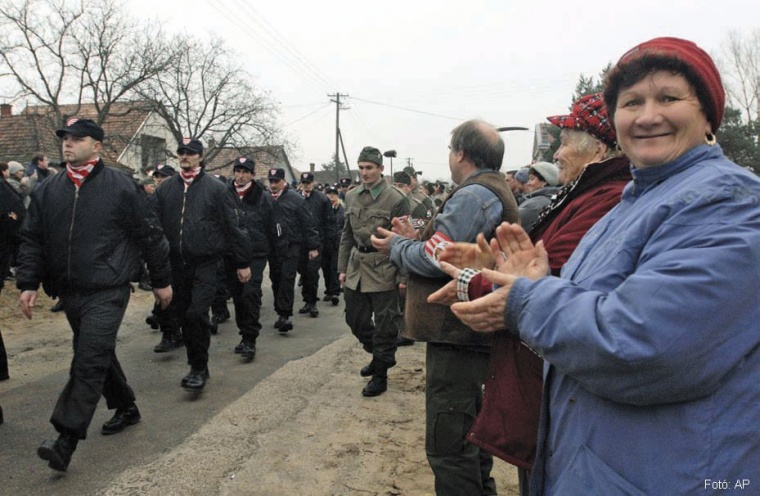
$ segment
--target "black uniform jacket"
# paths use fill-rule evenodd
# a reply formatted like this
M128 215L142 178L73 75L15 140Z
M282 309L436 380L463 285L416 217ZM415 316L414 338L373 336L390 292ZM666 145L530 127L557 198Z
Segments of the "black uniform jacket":
M234 182L229 186L238 202L242 217L241 225L246 233L249 247L252 257L266 257L276 245L277 239L277 234L274 210L274 201L269 193L254 180L251 186L241 200L235 189Z
M277 246L286 246L296 244L305 245L308 250L320 249L320 239L315 220L308 207L304 198L298 193L288 188L282 192L275 204L276 221L278 226L279 241Z
M173 260L179 259L188 264L195 264L222 257L228 251L236 269L249 267L251 255L246 236L241 227L241 217L234 194L225 184L202 169L187 189L180 174L176 174L165 181L155 191L157 201L156 206L161 224L168 239Z
M137 279L141 267L140 252L148 266L153 287L161 288L170 285L170 271L168 261L168 245L156 216L148 207L147 196L142 187L127 174L105 167L100 160L78 190L65 173L53 175L34 189L26 218L20 231L21 241L16 286L21 290L37 290L41 282L47 293L54 297L69 291L89 291L117 287Z

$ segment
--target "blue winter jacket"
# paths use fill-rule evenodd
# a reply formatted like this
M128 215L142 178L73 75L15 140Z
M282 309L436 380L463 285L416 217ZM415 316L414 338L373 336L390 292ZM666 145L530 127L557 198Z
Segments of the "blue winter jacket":
M521 339L546 359L543 409L531 489L533 494L570 495L680 495L724 493L725 484L746 494L760 491L760 264L760 179L726 159L719 146L702 145L684 154L675 161L658 167L631 170L634 178L624 191L622 201L587 233L558 277L545 277L535 282L520 278L511 289L505 314L511 329L518 329Z

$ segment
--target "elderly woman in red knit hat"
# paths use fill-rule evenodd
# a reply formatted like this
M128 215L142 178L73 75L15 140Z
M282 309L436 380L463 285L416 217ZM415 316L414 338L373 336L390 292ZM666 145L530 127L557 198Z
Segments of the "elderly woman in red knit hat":
M534 245L518 225L501 225L491 246L495 259L504 260L497 271L482 271L499 289L479 300L452 304L452 312L473 329L488 332L506 328L545 360L542 408L537 454L531 481L531 494L691 494L747 487L760 479L760 344L757 278L760 261L760 179L727 159L715 139L723 116L725 97L718 71L708 54L691 42L674 38L658 38L638 45L624 55L606 77L604 97L616 130L619 146L631 161L633 181L626 186L620 203L587 232L558 276L552 276L543 243Z

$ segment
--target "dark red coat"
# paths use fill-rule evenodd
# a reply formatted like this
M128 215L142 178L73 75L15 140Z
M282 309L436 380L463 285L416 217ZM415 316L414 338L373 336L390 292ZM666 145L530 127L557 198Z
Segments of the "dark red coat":
M504 331L496 335L486 378L483 405L468 436L468 440L511 464L528 469L532 467L535 455L541 402L543 361L510 332ZM547 251L552 274L557 276L584 235L594 224L620 201L623 188L631 178L629 160L624 156L587 166L582 175L570 184L562 188L550 205L542 211L530 234L533 242L543 240ZM491 292L491 284L478 274L471 282L469 291L471 300Z

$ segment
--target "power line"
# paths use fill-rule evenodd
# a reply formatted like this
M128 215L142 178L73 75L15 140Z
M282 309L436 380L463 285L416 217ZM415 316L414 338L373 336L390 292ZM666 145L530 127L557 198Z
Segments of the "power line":
M307 118L329 106L331 102L328 102L317 109L310 112L303 116L288 123L283 126L287 127L300 121Z
M268 50L274 54L284 63L295 72L324 89L328 89L334 86L327 81L310 68L301 60L293 60L293 58L272 44L272 41L260 36L256 30L251 30L249 26L243 23L239 16L232 17L218 0L209 0L212 7L232 24L240 29L241 33L264 46ZM282 41L274 40L278 43L282 45ZM259 24L254 18L252 22Z
M266 19L260 12L250 5L239 0L234 0L241 10L245 12L250 20L261 28L279 48L274 48L277 53L293 60L312 75L322 84L327 88L333 88L336 86L327 77L296 48L281 35ZM259 35L256 31L254 35Z
M385 103L360 98L356 97L351 97L356 100L377 105L388 107L415 113L437 117L458 121L462 121L467 120L461 118L444 115L430 112L413 109L407 107L403 107Z

